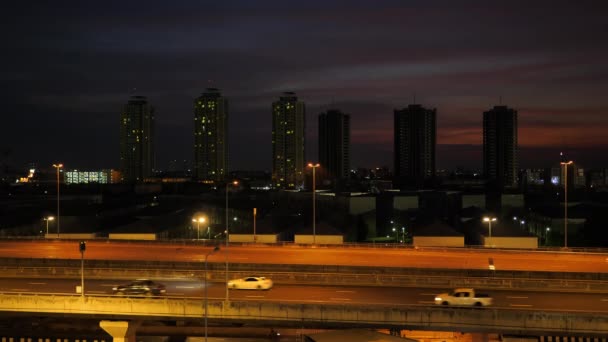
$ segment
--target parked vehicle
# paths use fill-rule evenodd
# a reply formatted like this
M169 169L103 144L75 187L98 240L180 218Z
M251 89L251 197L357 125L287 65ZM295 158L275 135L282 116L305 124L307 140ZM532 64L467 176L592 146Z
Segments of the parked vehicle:
M166 289L165 285L155 282L151 280L144 279L140 279L130 283L113 287L112 290L114 294L121 295L134 295L157 296L166 294Z
M435 298L435 304L439 305L468 306L475 306L479 307L484 306L488 306L492 305L493 300L488 294L476 293L474 289L470 288L459 288L450 293L444 293L438 294Z
M264 277L258 277L252 276L250 277L230 280L228 283L228 287L232 289L246 289L263 290L267 290L273 288L273 284L272 280Z

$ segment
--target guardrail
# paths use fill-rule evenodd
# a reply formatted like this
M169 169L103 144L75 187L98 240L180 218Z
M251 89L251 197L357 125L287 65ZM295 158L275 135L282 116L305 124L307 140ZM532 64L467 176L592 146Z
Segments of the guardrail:
M413 274L406 275L369 273L322 273L300 272L277 272L267 271L260 274L272 279L276 284L327 285L345 286L416 287L446 289L462 287L470 287L489 290L507 290L592 293L608 293L608 281L595 281L555 279L506 278L500 277L464 277L419 275ZM107 268L92 268L86 267L84 275L86 279L105 279L128 280L143 278L162 280L179 279L203 279L205 270L198 269L175 269ZM80 267L0 267L0 278L55 278L80 279ZM219 267L207 272L209 282L224 282L226 278L225 271ZM251 275L250 271L237 270L229 272L228 279L247 277Z
M469 250L493 252L497 251L515 253L529 252L550 253L578 253L601 254L608 254L608 248L594 247L552 247L542 246L534 249L518 248L502 248L488 247L481 245L468 245L461 247L448 247L416 246L409 244L378 242L348 242L340 244L315 244L314 248L338 248L393 249L414 249L434 251L444 251L451 250L458 251ZM226 240L188 239L164 239L160 238L156 240L136 240L110 239L106 237L87 238L86 241L95 241L116 243L123 244L141 244L156 245L160 244L183 245L214 246L219 244L224 245ZM282 241L275 243L229 242L233 246L263 246L311 248L312 244L300 244L289 241ZM50 240L37 236L33 237L29 236L25 237L15 236L13 237L0 237L0 240L13 240L35 242L46 241ZM60 240L73 241L72 239L53 238L52 240Z
M434 276L460 278L503 278L541 280L565 280L572 281L576 280L593 282L598 281L608 281L608 273L570 272L492 270L470 269L411 268L399 267L379 267L332 265L251 264L241 263L231 263L229 270L252 274L264 274L276 272L307 273L331 273L352 274L401 275L430 277ZM202 264L198 262L172 262L150 261L106 260L85 260L85 268L90 269L131 269L158 270L170 273L176 270L203 270ZM75 268L80 269L80 259L33 259L11 258L0 258L0 268L21 268L25 265L35 268ZM221 272L225 267L224 262L209 262L208 267L210 272L216 271Z
M310 304L293 302L245 301L241 300L228 302L208 299L208 317L211 322L236 323L245 323L249 325L276 325L315 328L356 327L465 331L540 334L560 334L592 336L605 336L608 332L608 314L595 313L497 308L484 308L480 309L464 308L458 309L416 305L404 305ZM40 316L58 314L65 316L82 316L99 318L151 320L200 320L204 314L201 298L155 298L149 299L96 296L72 296L53 294L28 294L0 293L0 311L34 313Z

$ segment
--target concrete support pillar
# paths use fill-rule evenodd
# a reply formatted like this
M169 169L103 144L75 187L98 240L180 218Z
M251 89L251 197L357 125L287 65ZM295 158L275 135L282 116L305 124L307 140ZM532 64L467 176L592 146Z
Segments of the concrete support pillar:
M142 322L135 321L137 322L129 321L108 321L104 320L100 322L100 327L113 337L113 342L136 342L136 337L135 332L137 328Z

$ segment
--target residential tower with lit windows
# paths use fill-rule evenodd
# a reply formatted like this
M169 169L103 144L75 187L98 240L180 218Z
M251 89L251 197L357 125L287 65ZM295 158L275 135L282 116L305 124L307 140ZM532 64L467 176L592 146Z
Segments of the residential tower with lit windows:
M272 106L272 177L273 187L281 189L298 189L302 188L304 180L305 154L305 102L299 101L295 93L291 92L285 92Z
M154 127L155 114L154 109L149 103L145 96L131 96L127 104L123 106L121 114L120 137L120 161L121 181L126 182L142 182L152 176L155 162Z
M228 100L222 96L219 89L213 88L207 88L206 91L194 100L194 170L193 175L196 180L211 183L216 183L224 181L228 171Z

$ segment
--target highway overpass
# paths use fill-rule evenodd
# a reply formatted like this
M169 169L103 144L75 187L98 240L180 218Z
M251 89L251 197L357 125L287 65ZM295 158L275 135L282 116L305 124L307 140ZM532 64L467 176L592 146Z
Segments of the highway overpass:
M286 302L235 301L208 300L208 318L211 323L243 324L250 326L268 326L333 328L356 327L487 332L498 332L518 334L566 334L570 336L605 336L608 331L608 314L497 308L449 308L424 305L357 305L316 303L310 304ZM65 317L93 317L101 320L117 320L125 322L139 322L149 320L173 320L178 321L201 320L204 316L204 301L199 298L125 298L109 296L50 295L18 293L0 295L0 311L6 311L39 315L59 315Z
M261 326L274 322L286 326L337 327L366 326L379 328L519 332L581 336L603 336L607 335L608 254L600 252L547 252L474 249L434 249L346 247L274 246L231 246L210 257L209 319L214 323L234 323ZM77 242L55 241L0 241L0 265L4 275L22 282L27 279L36 279L33 284L62 279L67 282L66 289L52 293L16 285L12 288L0 288L0 311L33 315L59 315L103 319L117 319L132 322L166 319L178 321L202 319L202 296L200 292L159 299L116 298L93 286L96 281L117 282L142 276L158 279L200 283L203 276L202 260L212 247L193 243L146 243L90 241L85 256L86 297L70 295L80 274ZM481 310L438 308L430 304L435 293L456 286L470 286L492 290L500 299L495 307ZM226 257L231 264L229 278L260 272L275 279L277 286L268 293L244 295L233 293L229 302L222 298ZM426 295L418 299L403 294L410 290ZM506 289L516 292L510 293L496 292ZM314 297L327 291L325 297ZM496 270L488 269L490 262Z

